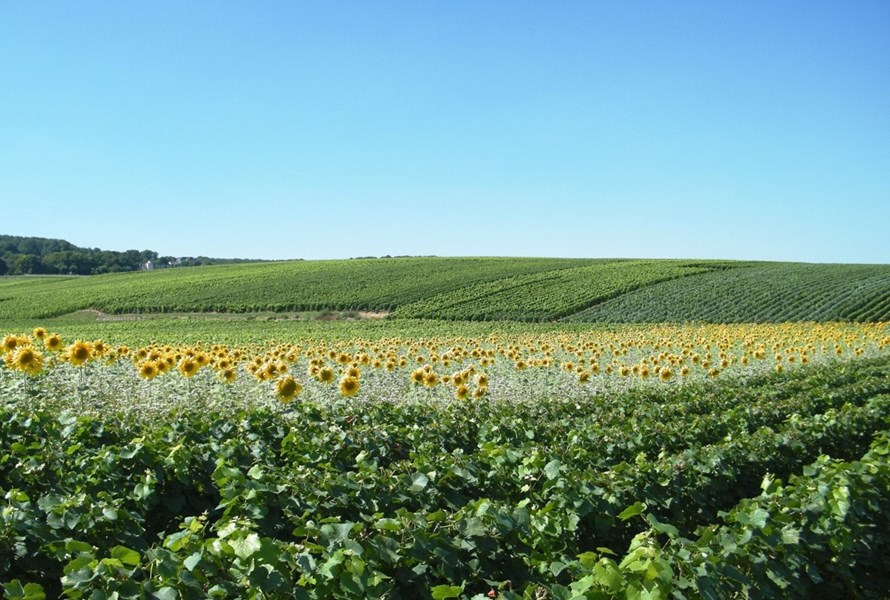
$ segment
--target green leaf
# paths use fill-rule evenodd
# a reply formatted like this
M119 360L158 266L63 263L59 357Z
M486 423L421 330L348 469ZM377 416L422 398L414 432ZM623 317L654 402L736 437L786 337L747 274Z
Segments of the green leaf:
M447 518L447 514L442 509L429 513L426 517L427 522L439 522L443 521Z
M782 543L788 545L794 544L798 544L800 538L799 531L790 526L786 526L788 527L783 528L781 533Z
M46 512L50 512L54 508L65 501L61 496L51 494L38 498L37 504L40 509Z
M667 596L664 590L659 587L654 587L650 589L643 588L640 592L639 596L640 600L664 600Z
M24 595L25 600L44 600L46 596L45 592L43 588L40 584L36 583L27 583L24 587L25 597Z
M3 584L4 589L7 595L7 598L13 598L18 599L24 597L24 589L21 583L18 579L15 579L10 582Z
M303 573L310 573L315 570L316 566L316 562L312 555L307 553L301 553L295 557L295 561L297 565Z
M585 552L578 556L578 560L582 566L591 571L595 566L599 558L597 554L593 552Z
M137 566L140 564L141 560L140 554L136 551L122 546L115 546L110 551L110 556L118 560L125 565L133 566Z
M593 579L611 593L618 593L623 589L624 585L623 577L615 562L607 558L603 558L594 566L593 573Z
M424 490L427 486L429 482L429 479L426 474L417 472L411 475L411 481L412 483L409 489L409 491L416 493Z
M550 589L550 592L554 600L571 600L574 598L584 598L580 595L573 592L576 591L582 593L584 592L580 589L584 586L578 586L579 581L572 584L573 590L570 589L558 584L553 585ZM584 578L581 581L588 579Z
M154 596L159 600L178 600L178 594L175 588L169 586L165 586L154 592Z
M545 465L544 470L545 475L548 480L552 480L559 476L560 470L562 463L558 459L554 459Z
M751 524L761 529L765 527L769 514L767 511L761 508L759 508L749 514L750 522Z
M320 528L320 532L325 544L329 546L334 543L343 541L349 538L349 535L356 524L347 522L348 523L341 523L325 524Z
M88 566L84 566L75 570L70 571L62 578L63 584L68 583L80 584L81 583L86 583L92 580L95 575L93 569Z
M375 527L382 530L387 531L398 531L402 528L400 524L397 520L390 518L381 518L375 523Z
M248 558L260 550L261 544L259 537L256 533L251 533L242 539L230 539L229 542L236 556L243 559Z
M196 552L187 557L183 562L183 564L188 571L193 571L202 558L201 552Z
M72 572L83 568L92 563L94 559L92 556L81 555L76 557L67 563L64 568L62 573L69 574Z
M780 481L775 479L772 474L767 473L764 477L762 481L761 486L762 491L766 494L770 494L775 492L778 488L780 484Z
M4 589L6 593L5 597L9 600L45 600L46 595L42 586L36 583L28 583L23 586L17 578L10 582L3 584Z
M620 513L618 516L621 520L625 521L633 517L642 513L647 508L645 504L638 501Z
M645 516L647 521L655 531L665 534L672 538L677 537L679 533L678 529L670 524L662 523L652 514L650 513Z
M323 576L329 579L334 576L333 572L334 568L338 566L344 562L345 558L343 550L337 550L330 556L320 568L319 571Z
M71 553L79 553L88 554L92 555L94 549L93 546L85 542L80 541L76 540L68 540L65 545L66 552Z
M786 589L791 583L781 575L772 569L768 568L767 567L766 572L767 576L781 589Z
M431 591L432 598L435 600L441 600L459 597L463 590L463 586L440 585L432 588Z
M174 533L167 537L164 542L164 546L174 552L179 551L188 541L191 534L187 531L181 531Z

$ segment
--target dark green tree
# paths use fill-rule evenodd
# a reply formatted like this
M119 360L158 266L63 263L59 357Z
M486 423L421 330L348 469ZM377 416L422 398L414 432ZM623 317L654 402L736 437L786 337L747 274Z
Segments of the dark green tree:
M23 275L26 274L42 274L46 273L47 269L39 256L31 254L25 254L19 256L16 260L14 266L14 273Z

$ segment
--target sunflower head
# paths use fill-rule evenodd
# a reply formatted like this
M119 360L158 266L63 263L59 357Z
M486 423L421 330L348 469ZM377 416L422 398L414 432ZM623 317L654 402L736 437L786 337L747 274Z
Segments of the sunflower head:
M8 367L27 373L29 375L38 375L43 368L43 355L30 345L20 345L13 351L6 354L5 361Z
M37 339L44 340L47 334L47 333L45 328L41 327L36 327L33 331L33 336Z
M43 341L45 347L48 351L53 352L57 352L62 349L63 343L61 337L57 334L53 333L45 337Z
M195 360L185 357L179 362L179 364L177 368L184 377L189 378L193 376L198 372L200 366Z
M347 376L341 379L339 386L340 392L343 397L352 397L358 393L360 386L359 379Z
M93 353L92 346L87 342L77 340L67 348L66 356L69 363L74 366L81 366L89 360L93 358Z
M0 343L0 353L9 352L13 351L19 345L20 341L19 337L15 335L7 334Z
M291 401L295 397L301 393L302 389L301 383L289 375L280 379L279 379L276 385L276 393L280 401L287 403Z
M237 377L236 370L230 367L221 370L219 374L219 378L224 382L228 384L234 383Z
M334 371L329 367L323 367L318 370L318 372L316 376L319 381L323 383L333 383L335 376Z
M146 380L150 380L157 376L161 372L157 364L153 361L147 361L138 366L138 373L141 378Z

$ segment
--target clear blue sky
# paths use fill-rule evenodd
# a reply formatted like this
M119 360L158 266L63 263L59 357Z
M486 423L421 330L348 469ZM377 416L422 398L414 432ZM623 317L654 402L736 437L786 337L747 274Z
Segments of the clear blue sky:
M150 248L163 254L258 258L328 258L392 254L725 258L835 262L890 262L890 1L719 2L469 1L333 2L0 1L0 233L64 238L78 245L117 250Z

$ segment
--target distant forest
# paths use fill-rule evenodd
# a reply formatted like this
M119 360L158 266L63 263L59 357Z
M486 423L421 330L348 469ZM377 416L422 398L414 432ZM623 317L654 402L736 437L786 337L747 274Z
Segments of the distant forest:
M166 268L242 262L259 262L242 259L220 259L201 256L197 257L183 257L159 256L158 252L147 250L108 251L97 248L82 248L60 239L0 235L0 275L54 274L75 275L84 275Z

